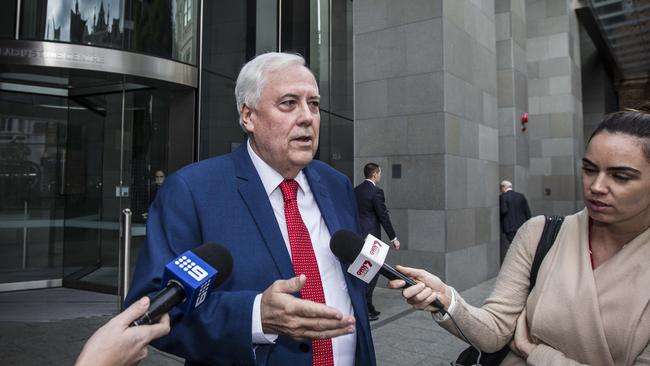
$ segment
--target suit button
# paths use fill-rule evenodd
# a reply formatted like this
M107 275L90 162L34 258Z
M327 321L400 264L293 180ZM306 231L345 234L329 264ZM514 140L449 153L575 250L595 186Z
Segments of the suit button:
M304 342L299 344L299 348L301 352L305 352L306 353L310 351L310 346Z

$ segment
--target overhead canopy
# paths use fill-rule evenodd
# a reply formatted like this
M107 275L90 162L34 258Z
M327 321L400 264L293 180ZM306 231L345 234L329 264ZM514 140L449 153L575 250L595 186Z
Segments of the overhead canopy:
M645 78L650 76L650 0L589 0L589 5L595 19L595 23L620 73L619 77L624 79Z

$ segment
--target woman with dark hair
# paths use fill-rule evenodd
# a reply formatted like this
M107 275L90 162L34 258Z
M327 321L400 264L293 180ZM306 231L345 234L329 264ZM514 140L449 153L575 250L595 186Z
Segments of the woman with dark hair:
M580 212L566 217L554 242L539 268L536 285L529 292L529 281L533 259L545 222L544 216L533 217L518 231L508 252L492 293L481 307L474 307L466 303L454 289L424 270L397 266L398 270L421 283L403 290L403 295L414 308L433 312L435 320L444 328L458 336L457 330L447 315L439 316L431 302L438 298L471 342L484 352L494 352L509 344L511 351L500 365L650 365L650 114L635 112L618 112L606 116L590 138L582 163L582 184L585 208ZM405 286L401 279L390 282L392 289Z

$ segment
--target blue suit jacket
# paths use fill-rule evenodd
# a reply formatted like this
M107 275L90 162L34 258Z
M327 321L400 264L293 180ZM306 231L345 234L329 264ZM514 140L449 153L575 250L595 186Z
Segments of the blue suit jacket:
M230 154L205 160L186 167L167 178L150 209L147 224L147 236L138 259L131 288L126 300L127 304L160 289L161 276L165 265L182 252L208 242L219 243L228 248L233 258L232 274L218 289L212 292L201 306L187 316L175 310L171 311L172 325L170 334L153 343L156 347L185 358L187 364L231 365L236 364L281 365L312 365L311 341L297 342L288 337L280 336L274 345L261 345L253 352L251 329L254 297L279 279L288 279L294 276L292 263L268 197L246 149L246 144L242 144L236 151ZM349 179L321 161L314 161L303 169L331 235L342 228L359 232L355 199ZM345 278L356 321L357 344L356 349L356 365L375 365L375 358L364 295L366 284L345 272Z

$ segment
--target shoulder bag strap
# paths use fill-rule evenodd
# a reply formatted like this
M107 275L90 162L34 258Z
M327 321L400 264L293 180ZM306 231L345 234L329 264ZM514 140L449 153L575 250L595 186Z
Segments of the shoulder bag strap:
M530 283L529 290L532 290L535 285L538 272L544 258L552 246L562 225L564 218L563 216L546 216L544 228L538 245L535 254L530 273Z

